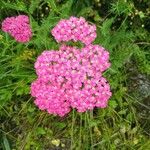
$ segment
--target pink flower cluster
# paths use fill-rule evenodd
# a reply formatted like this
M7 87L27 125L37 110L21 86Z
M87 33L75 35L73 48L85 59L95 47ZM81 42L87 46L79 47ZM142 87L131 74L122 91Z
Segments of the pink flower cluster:
M102 72L106 70L110 66L109 59L109 53L102 47L98 45L89 45L81 49L64 45L61 46L59 51L53 51L55 50L48 51L44 51L37 59L35 66L36 72L38 76L38 79L32 83L31 88L31 92L32 96L36 97L35 103L39 108L43 110L47 110L50 114L54 114L56 115L63 116L69 112L71 108L75 108L80 112L84 112L87 110L93 109L95 107L103 108L107 106L108 99L110 98L111 94L109 85L104 77L102 77Z
M16 17L10 17L5 19L2 23L2 29L3 31L8 33L13 37L14 37L16 41L24 43L24 42L28 42L30 39L32 35L32 33L31 28L29 24L29 20L28 16L22 15L20 15Z
M66 42L72 40L75 42L78 41L80 41L86 45L87 45L93 42L95 39L97 35L96 32L96 27L95 25L91 25L87 22L86 21L83 17L78 18L74 17L70 17L68 20L62 19L52 30L52 34L55 38L57 42Z
M96 36L96 27L87 23L84 18L71 17L69 20L64 20L60 21L52 31L52 33L58 42L71 40L75 41L79 40L85 44L86 46L80 49L75 47L68 46L64 44L60 47L59 51L52 50L48 51L44 51L37 59L35 65L36 73L38 76L37 80L31 84L31 95L36 98L34 103L42 110L47 110L51 114L63 116L70 112L71 108L75 108L79 112L84 112L88 110L94 109L95 107L102 108L106 107L109 99L111 95L110 87L106 79L102 75L103 72L110 67L109 58L109 54L102 46L96 45L91 44Z

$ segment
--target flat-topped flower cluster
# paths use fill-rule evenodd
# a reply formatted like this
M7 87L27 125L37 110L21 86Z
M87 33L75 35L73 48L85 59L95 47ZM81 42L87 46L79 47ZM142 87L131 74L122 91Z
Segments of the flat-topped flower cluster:
M24 43L29 41L32 35L32 31L30 26L29 24L29 20L28 16L24 15L18 15L20 16L13 17L9 17L5 19L2 23L2 29L3 31L8 33L13 37L14 37L16 41Z
M75 42L78 41L80 41L86 45L87 45L93 42L95 39L97 35L96 32L96 27L95 25L91 25L82 17L78 18L74 17L71 17L67 20L63 19L53 28L51 33L55 38L57 42L66 42L72 40Z
M90 43L96 38L96 29L95 25L90 25L86 22L84 18L71 17L69 20L61 20L52 31L52 34L58 42L71 40L75 41L79 41L83 42L86 46L81 49L63 44L58 51L52 50L47 50L42 53L37 59L35 66L36 72L38 76L37 80L32 83L31 88L31 95L36 98L34 103L42 110L47 110L51 114L63 116L70 112L72 108L76 108L78 112L84 112L88 110L94 109L95 107L102 108L106 107L109 99L111 95L110 87L106 79L102 76L102 72L103 72L110 67L109 58L109 53L102 47L98 45L94 45ZM78 32L74 32L75 29Z

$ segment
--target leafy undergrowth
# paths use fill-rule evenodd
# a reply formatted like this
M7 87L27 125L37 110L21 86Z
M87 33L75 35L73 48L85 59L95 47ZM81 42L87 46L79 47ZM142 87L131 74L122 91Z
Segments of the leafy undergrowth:
M148 0L142 1L131 0L127 1L117 1L113 0L109 1L87 0L79 1L81 0L45 0L41 1L37 0L32 0L22 1L16 0L10 1L1 0L0 5L0 21L9 16L24 14L29 15L34 35L31 41L26 44L19 44L7 34L0 31L0 123L0 149L9 150L33 150L70 150L68 149L87 150L91 149L100 150L112 150L116 149L124 150L131 149L146 150L150 149L150 143L149 139L150 135L150 86L149 82L150 68L149 59L150 39L148 19L150 18L150 4ZM38 55L45 49L58 49L59 45L54 40L49 31L54 27L61 18L68 18L72 15L79 16L83 16L88 20L96 24L98 36L95 42L107 48L110 53L110 58L112 65L104 74L110 83L113 95L110 100L107 108L103 109L94 109L93 111L84 113L78 113L74 110L66 116L61 118L50 115L37 109L33 102L33 98L30 95L30 84L36 77L34 67L34 63Z

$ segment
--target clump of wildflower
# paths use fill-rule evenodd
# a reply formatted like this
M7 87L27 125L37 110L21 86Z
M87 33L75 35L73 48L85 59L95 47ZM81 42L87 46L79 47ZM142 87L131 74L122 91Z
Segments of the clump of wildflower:
M66 42L72 40L75 42L78 41L80 41L86 45L88 45L92 43L95 39L97 35L96 32L96 26L94 25L89 24L83 17L78 18L76 17L71 17L67 20L63 19L53 28L51 32L52 34L55 38L57 42Z
M3 31L8 33L13 37L14 37L16 41L24 43L24 42L28 42L30 39L32 35L32 33L31 28L29 24L29 20L28 16L24 15L18 15L20 16L13 17L9 17L5 19L2 23L2 29Z
M79 18L72 17L68 20L62 20L52 29L52 34L58 42L63 42L73 40L74 42L79 41L85 44L85 47L79 49L76 47L66 46L65 44L60 47L59 51L53 51L55 50L48 51L44 51L37 59L35 66L36 72L39 78L31 84L31 95L36 98L34 103L42 110L47 110L51 114L63 116L70 112L71 108L76 108L78 112L84 112L88 110L94 109L96 107L101 108L105 108L111 95L110 87L106 79L102 75L103 72L110 67L109 58L109 54L102 46L96 45L91 44L96 37L96 29L95 25L91 25L87 23L85 19L81 17Z
M69 112L72 108L76 108L78 112L84 112L87 110L93 109L95 107L103 108L107 106L108 99L111 97L110 87L105 78L102 77L102 72L106 70L110 66L109 59L109 53L102 47L98 45L89 45L81 49L81 50L75 47L65 46L67 45L62 45L59 51L53 51L55 50L48 51L44 51L37 59L35 66L36 72L39 78L34 82L32 83L31 88L31 92L32 96L36 98L35 103L39 108L43 110L47 110L50 114L54 114L56 115L63 116Z

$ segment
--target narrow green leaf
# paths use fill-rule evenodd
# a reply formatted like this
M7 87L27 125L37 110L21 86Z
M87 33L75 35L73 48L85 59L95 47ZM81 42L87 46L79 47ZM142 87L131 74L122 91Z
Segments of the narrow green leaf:
M6 150L11 150L10 147L8 140L5 134L3 137L3 142L5 149Z

